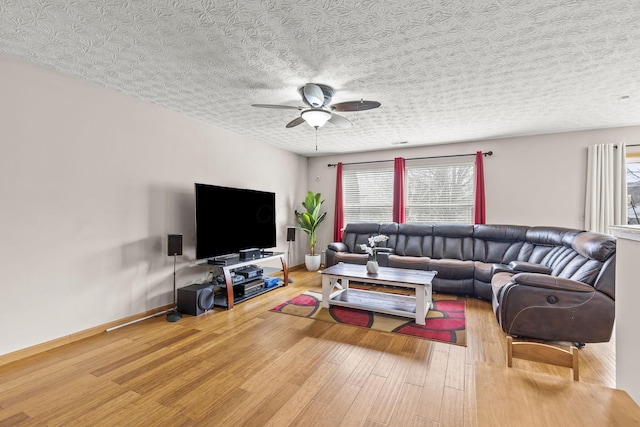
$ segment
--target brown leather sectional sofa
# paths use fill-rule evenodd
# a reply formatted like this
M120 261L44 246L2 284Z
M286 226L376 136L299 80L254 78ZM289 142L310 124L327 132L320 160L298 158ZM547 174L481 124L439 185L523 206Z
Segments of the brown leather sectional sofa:
M613 330L615 310L615 261L616 241L612 236L568 228L510 225L416 224L376 223L350 223L345 228L343 241L329 244L326 253L326 265L330 266L339 262L366 264L368 257L358 245L366 242L369 236L380 234L388 235L390 239L379 244L378 261L381 266L430 270L438 271L433 283L434 292L473 296L491 301L497 320L505 333L515 336L551 341L566 341L580 344L609 341Z

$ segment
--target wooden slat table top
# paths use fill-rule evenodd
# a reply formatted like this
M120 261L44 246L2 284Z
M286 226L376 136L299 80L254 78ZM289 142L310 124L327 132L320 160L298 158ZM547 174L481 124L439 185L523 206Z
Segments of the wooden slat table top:
M416 270L399 268L385 267L380 267L377 274L369 274L366 270L366 266L346 263L339 263L321 271L321 274L365 281L373 279L381 281L407 283L421 285L431 284L431 283L437 272L432 271Z

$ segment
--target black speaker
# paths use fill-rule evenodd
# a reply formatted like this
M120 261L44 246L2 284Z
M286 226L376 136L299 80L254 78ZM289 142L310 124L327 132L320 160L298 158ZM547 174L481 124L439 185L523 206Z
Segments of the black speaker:
M287 241L295 241L295 227L287 227L287 231L286 238Z
M168 251L167 255L170 256L178 255L182 255L182 234L168 234Z
M178 289L177 304L177 308L180 313L197 316L213 308L214 304L214 285L210 283L206 283L204 284L194 284Z

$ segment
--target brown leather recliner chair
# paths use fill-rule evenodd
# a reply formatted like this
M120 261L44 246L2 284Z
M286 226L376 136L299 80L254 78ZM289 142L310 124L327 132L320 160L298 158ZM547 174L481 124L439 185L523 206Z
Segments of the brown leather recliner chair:
M507 266L495 265L492 280L493 297L492 301L494 312L503 331L509 335L553 341L566 341L581 345L585 343L608 342L611 338L615 314L615 239L610 236L587 232L576 234L560 229L556 232L537 233L535 229L527 231L527 238L532 255L529 261L515 262Z

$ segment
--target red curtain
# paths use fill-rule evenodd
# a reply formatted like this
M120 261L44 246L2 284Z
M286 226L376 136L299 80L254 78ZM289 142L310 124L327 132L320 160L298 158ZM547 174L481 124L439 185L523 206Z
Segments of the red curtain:
M334 223L334 242L342 242L344 223L344 216L342 175L342 163L337 163L336 181L335 200Z
M404 195L405 191L405 159L400 157L394 159L394 175L393 198L393 221L399 223L403 223L406 221L405 206L405 199Z
M486 222L485 190L484 181L484 176L483 155L481 151L476 151L475 174L475 195L474 218L474 224L485 224Z

